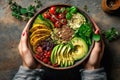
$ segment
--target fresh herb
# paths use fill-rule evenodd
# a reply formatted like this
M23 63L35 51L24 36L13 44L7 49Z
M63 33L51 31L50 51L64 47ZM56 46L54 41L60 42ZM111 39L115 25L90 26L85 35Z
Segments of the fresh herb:
M87 12L89 12L87 4L86 6L85 4L83 9Z
M113 27L111 28L106 31L102 31L103 36L105 36L105 38L109 41L113 41L111 40L117 39L117 38L119 34L117 30Z
M13 16L19 20L28 20L33 16L34 16L35 13L38 7L38 5L41 6L41 2L38 0L33 1L35 2L35 5L30 5L26 8L23 8L22 6L11 0L9 0L9 4L12 12L12 16Z
M35 4L36 3L35 7L38 8L39 8L43 5L42 4L40 0L34 0Z
M65 7L62 7L60 10L61 14L62 13L65 11Z
M56 7L56 13L60 13L60 8L58 7Z
M45 20L42 14L39 14L38 16L41 20Z
M78 36L82 38L86 41L88 45L91 45L92 41L92 38L91 38L93 31L91 25L92 24L86 23L84 25L83 23L77 31L76 29L75 36L79 37Z
M66 19L69 20L72 18L72 15L69 11L66 15Z
M70 13L75 14L77 12L77 8L74 6L73 5L70 9Z
M100 35L98 34L93 34L92 36L93 40L98 41L100 41Z

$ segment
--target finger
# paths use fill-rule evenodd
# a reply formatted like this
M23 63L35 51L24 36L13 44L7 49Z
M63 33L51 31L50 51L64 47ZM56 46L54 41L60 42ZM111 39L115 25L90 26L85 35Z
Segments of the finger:
M20 42L18 46L19 54L22 55L21 44Z
M28 29L32 20L32 17L28 22L23 30L21 37L21 41L20 41L22 45L22 47L27 48L27 41L28 35L27 37L28 33Z
M99 29L96 29L95 32L95 34L99 34Z
M22 47L21 48L26 50L28 48L27 41L28 39L27 32L24 32L21 37L21 41L20 42Z

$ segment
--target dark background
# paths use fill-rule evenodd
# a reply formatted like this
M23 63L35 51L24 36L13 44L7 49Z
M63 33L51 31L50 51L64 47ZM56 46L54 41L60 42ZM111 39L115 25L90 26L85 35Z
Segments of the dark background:
M7 2L9 0L0 0L0 80L11 80L17 71L18 71L19 67L22 63L22 61L18 53L19 53L17 48L20 38L21 33L26 23L25 21L19 21L15 19L15 18L11 16L11 11ZM101 0L41 0L41 1L43 5L42 7L58 3L69 4L79 7L79 8L87 13L90 16L94 19L101 29L106 30L112 27L115 27L120 33L120 16L110 15L107 14L103 12L103 11L101 8ZM114 41L109 43L110 42L106 42L106 46L104 55L103 64L107 73L108 77L109 80L120 80L120 39L118 39ZM48 79L46 80L78 80L80 79L80 75L79 70L80 66L77 66L79 67L70 70L64 71L57 71L45 68L45 70L47 70L45 77ZM30 4L33 4L33 0L14 0L24 7ZM88 11L84 11L84 7L86 4L88 8Z

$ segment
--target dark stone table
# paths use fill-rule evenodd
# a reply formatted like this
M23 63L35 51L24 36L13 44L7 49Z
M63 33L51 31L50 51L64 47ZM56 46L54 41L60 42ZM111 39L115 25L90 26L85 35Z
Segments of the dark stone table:
M0 0L0 80L11 80L17 71L19 67L22 63L22 61L18 53L19 53L17 48L20 38L21 33L26 23L25 21L19 21L15 19L15 18L11 16L11 11L7 2L9 0ZM76 6L85 11L84 8L85 5L87 5L88 9L88 11L86 11L87 14L93 18L100 27L101 29L106 30L109 28L114 27L120 32L120 16L109 15L103 12L103 11L101 8L101 0L41 0L41 1L43 5L42 7L44 7L53 4L59 3L63 3L70 4ZM106 71L108 75L108 79L111 80L120 80L120 39L116 39L118 40L109 43L107 42L106 44L104 61L104 66ZM78 68L66 71L56 71L45 68L47 71L47 73L46 80L79 80L80 76L78 69ZM30 4L33 4L33 0L14 0L16 1L24 7Z

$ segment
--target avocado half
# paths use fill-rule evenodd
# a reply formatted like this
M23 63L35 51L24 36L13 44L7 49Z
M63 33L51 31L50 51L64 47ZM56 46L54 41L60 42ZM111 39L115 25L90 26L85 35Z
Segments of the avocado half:
M71 40L71 41L74 47L74 49L72 53L72 55L75 60L79 60L83 58L88 52L88 46L86 42L84 42L86 41L81 38L76 37Z
M84 58L84 57L88 52L88 46L85 41L81 38L78 38L76 37L72 39L71 42L74 48L70 48L72 47L68 44L60 44L55 46L52 51L51 55L50 59L51 58L52 65L53 64L57 64L61 66L61 67L65 67L73 65L75 61L79 60L83 58Z

